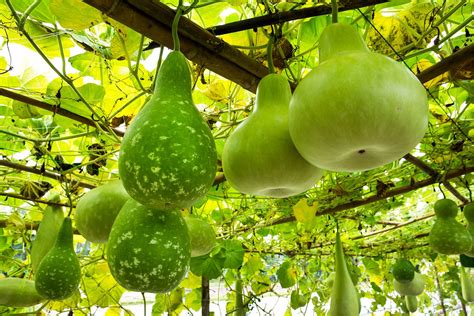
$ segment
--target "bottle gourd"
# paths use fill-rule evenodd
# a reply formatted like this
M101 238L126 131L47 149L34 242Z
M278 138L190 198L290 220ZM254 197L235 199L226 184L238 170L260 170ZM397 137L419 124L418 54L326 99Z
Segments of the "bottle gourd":
M79 261L74 251L73 242L72 218L66 217L61 226L55 243L40 263L36 274L35 283L37 292L45 298L53 300L61 300L69 297L78 289L81 277L81 273Z
M151 99L147 102L128 127L121 145L119 161L119 172L125 188L131 197L144 205L162 210L188 207L206 194L213 182L217 166L217 157L214 139L208 126L193 103L192 96L190 71L185 57L178 51L174 51L169 54L160 67Z
M375 168L400 158L410 151L420 142L428 126L428 105L426 91L414 74L402 64L380 54L369 51L362 38L352 26L336 23L327 27L320 36L319 57L319 64L299 83L291 99L289 117L289 130L294 143L301 155L312 164L320 168L333 171L361 171Z
M473 241L471 235L465 227L455 219L458 211L458 207L455 202L449 199L442 199L435 202L434 207L436 218L435 222L429 234L429 244L433 250L441 254L451 255L454 254L463 254L469 252L471 249Z
M394 288L400 295L405 296L415 296L419 295L423 292L425 284L424 278L423 277L420 273L416 272L415 272L413 280L406 282L408 281L399 281L396 279L394 279Z
M127 290L140 292L161 293L168 292L174 289L184 277L188 269L191 252L190 238L186 224L179 211L162 211L150 208L130 199L124 205L118 215L112 227L107 245L107 260L111 273L117 282Z
M44 210L43 217L39 226L35 239L32 243L30 258L31 258L31 266L34 273L37 269L41 261L51 248L52 248L56 241L59 230L64 220L63 208L61 206L49 205ZM59 194L55 194L49 198L49 201L54 202L60 202Z
M288 129L288 114L291 92L289 84L286 78L278 74L271 74L264 77L259 83L257 89L255 106L253 111L245 121L238 126L225 143L222 160L225 177L233 187L243 193L264 196L281 198L299 194L311 188L322 176L322 171L302 158L296 149L291 139Z
M359 315L360 307L360 303L358 294L350 275L346 264L339 232L336 233L335 255L336 271L334 283L332 289L329 313L332 316L346 316Z
M474 257L474 203L470 203L466 205L465 204L463 211L463 213L465 217L468 222L467 227L467 229L470 234L472 238L473 243L470 250L464 254L470 257Z
M83 237L89 241L97 243L103 243L107 241L113 223L122 207L130 197L125 190L120 180L115 180L108 183L104 184L89 191L79 199L76 207L75 220L77 228Z
M191 257L203 256L209 253L213 249L216 244L216 237L215 232L211 225L205 221L199 218L192 216L183 217L189 232L191 245Z
M0 279L0 306L17 307L27 307L36 305L40 303L45 300L42 296L37 293L35 286L35 282L31 280L19 278L8 277L6 278Z

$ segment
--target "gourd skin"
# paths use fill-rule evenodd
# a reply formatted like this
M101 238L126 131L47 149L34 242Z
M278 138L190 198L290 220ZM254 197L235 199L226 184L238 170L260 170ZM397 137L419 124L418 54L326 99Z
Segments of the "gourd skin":
M216 236L214 230L210 224L201 219L192 216L184 217L189 233L191 245L191 257L195 257L200 256L207 254L212 250L216 243Z
M473 243L471 247L471 250L465 253L466 255L470 257L474 257L474 203L468 203L464 208L463 213L468 222L467 227L467 229L471 236L473 241Z
M4 305L10 307L27 307L36 305L40 303L45 300L43 297L38 294L35 288L35 281L25 279L9 277L7 278L0 279L0 306Z
M396 262L393 267L392 272L394 276L395 279L401 282L408 282L413 280L415 273L415 269L413 265L409 260L403 258L399 258Z
M450 255L455 254L464 254L470 252L473 244L473 238L467 229L460 223L456 221L455 217L457 213L457 205L452 201L447 199L437 200L434 206L436 216L436 220L429 234L429 243L432 249L438 253Z
M337 232L336 235L335 254L336 262L336 273L334 283L332 289L329 313L332 316L346 316L359 315L360 305L359 297L346 265L339 232Z
M57 235L64 220L64 214L61 206L48 205L45 210L34 241L32 243L31 254L30 254L32 270L36 271L41 261L48 252L54 245L56 241ZM52 201L59 202L59 195L58 195L50 199Z
M93 189L80 198L77 204L75 216L76 224L78 230L84 238L92 242L102 243L107 241L112 225L120 210L125 203L130 197L123 187L121 180L115 180Z
M412 281L406 282L400 282L395 279L394 280L394 288L400 295L409 296L415 296L419 295L423 292L425 284L423 277L420 273L416 272L415 271L415 275Z
M464 267L460 267L460 276L462 297L468 302L474 302L474 285L471 277L470 270L469 268L467 272Z
M416 312L418 305L417 301L417 297L415 296L407 295L409 296L405 296L405 300L406 306L409 312L413 313Z
M271 74L264 77L258 85L254 110L245 121L238 126L225 143L222 160L224 173L231 186L243 193L257 195L273 197L287 197L301 193L311 188L322 177L322 170L312 165L302 158L296 149L291 139L288 129L288 114L291 92L289 84L286 78L277 74Z
M210 130L192 101L190 73L186 59L180 52L175 51L170 53L160 67L153 95L134 119L128 128L122 141L119 162L119 172L125 188L131 197L144 205L164 210L182 208L190 206L197 200L206 194L213 182L217 166L217 155L214 140Z
M79 261L74 251L73 242L73 232L71 219L67 216L62 224L55 244L43 259L39 265L35 280L36 289L40 295L48 299L57 300L61 300L70 296L78 289L81 277L81 273Z
M292 139L301 155L312 164L323 169L335 171L361 171L378 167L400 158L414 148L420 141L424 135L428 125L428 104L425 89L415 76L404 66L387 57L369 51L355 29L348 25L334 24L324 29L320 42L320 64L315 68L300 82L291 99L289 117L289 128Z
M107 245L107 259L110 270L113 276L119 284L128 290L132 291L158 293L167 292L175 288L184 277L188 269L191 251L190 239L186 224L179 211L161 211L144 206L130 198L125 204L113 224Z

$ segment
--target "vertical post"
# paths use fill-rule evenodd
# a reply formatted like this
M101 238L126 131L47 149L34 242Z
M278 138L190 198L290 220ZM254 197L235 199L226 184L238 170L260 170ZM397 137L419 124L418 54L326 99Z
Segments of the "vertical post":
M204 276L202 276L201 289L202 298L201 299L201 304L202 316L209 316L210 314L210 297L209 284L209 280Z
M443 296L442 294L442 290L440 285L440 281L438 276L438 272L436 267L434 264L434 269L436 281L437 288L441 306L442 307L443 315L447 316L446 308L444 302Z

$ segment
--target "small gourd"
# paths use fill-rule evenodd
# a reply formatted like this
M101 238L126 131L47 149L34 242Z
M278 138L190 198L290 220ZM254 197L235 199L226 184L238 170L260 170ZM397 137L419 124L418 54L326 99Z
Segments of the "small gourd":
M37 305L46 299L40 296L36 290L34 281L26 279L10 277L0 279L0 306L17 307L27 307Z
M112 275L119 284L129 291L160 293L168 292L176 288L184 277L189 267L191 248L190 238L185 221L178 210L168 210L164 211L144 206L131 198L124 204L113 225L110 233L106 251L108 264Z
M411 313L417 312L416 311L418 307L417 297L416 296L408 295L406 296L405 297L405 302L407 310Z
M469 251L464 254L470 257L474 257L474 203L469 203L464 207L463 212L463 213L465 217L468 222L467 229L471 236L473 240L473 243L470 251Z
M239 125L236 129L228 138L225 144L222 158L223 170L227 180L233 187L243 193L248 194L280 198L299 194L311 188L322 177L322 171L305 160L297 151L291 139L288 128L288 118L289 104L291 97L291 90L287 79L280 74L270 74L261 79L257 88L256 101L253 111L245 121Z
M419 295L423 292L425 284L424 278L423 277L420 273L416 272L415 273L413 280L412 280L408 282L401 282L394 279L394 288L400 295L405 296L415 296Z
M441 254L451 255L454 254L463 254L469 252L471 249L473 241L470 233L461 223L457 222L455 218L458 211L458 207L455 202L449 199L441 199L435 202L434 207L436 218L435 222L429 234L429 244L433 250Z
M153 94L150 99L132 121L126 132L121 144L119 162L119 172L125 188L131 197L144 205L162 210L169 210L188 207L207 193L213 182L217 167L217 155L213 136L208 126L193 103L191 85L191 78L188 64L183 54L178 51L172 51L160 66Z
M43 217L38 228L35 239L32 243L30 258L31 258L31 265L33 272L36 272L41 261L51 248L52 248L56 241L59 230L64 220L63 208L61 206L49 205L44 209ZM54 202L59 202L59 194L55 194L49 198L49 201Z
M216 243L216 237L215 232L211 225L205 221L201 219L194 216L188 216L184 218L189 232L191 245L191 257L203 256L209 253L214 247Z
M408 282L413 280L415 273L415 268L412 263L408 260L404 258L399 258L395 263L392 268L392 273L397 281L404 282Z
M336 233L335 256L336 271L334 283L332 288L329 315L334 316L346 316L359 315L360 309L360 303L358 294L353 282L346 264L339 232Z
M78 230L84 238L92 242L99 243L103 243L107 241L112 225L120 210L125 203L130 197L125 190L120 180L114 180L89 191L79 199L76 208L75 219L76 225Z
M461 266L460 268L460 272L461 290L463 299L468 302L474 302L474 284L471 275L470 270L468 267L467 269Z
M360 171L376 168L400 158L413 149L423 137L428 126L428 103L426 91L414 74L401 63L380 54L369 51L362 38L353 26L336 23L325 28L319 39L319 64L298 85L291 99L289 117L289 130L294 143L301 155L312 164L322 169L334 171Z
M40 263L36 274L35 283L37 292L45 298L53 300L61 300L69 297L78 289L81 277L81 270L79 262L74 250L73 241L72 218L66 217L63 222L58 233L56 242Z

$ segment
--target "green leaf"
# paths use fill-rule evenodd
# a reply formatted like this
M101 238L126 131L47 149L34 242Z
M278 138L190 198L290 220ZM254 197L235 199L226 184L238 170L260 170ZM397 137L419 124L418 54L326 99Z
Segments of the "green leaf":
M244 254L244 250L242 246L242 243L236 240L225 240L222 244L221 253L222 251L225 258L223 265L224 268L236 269L242 266Z
M290 261L285 261L283 264L282 263L276 273L279 281L282 287L284 288L288 288L296 284L296 271L292 265Z
M209 280L217 278L222 274L222 267L224 262L224 258L217 256L211 257L208 255L197 257L192 257L190 263L190 269L195 275L207 277Z
M98 10L91 6L86 4L79 0L50 0L50 9L52 13L56 16L56 20L65 28L71 29L79 31L90 27L102 21L102 13Z
M189 308L195 311L199 311L201 307L202 293L200 287L199 289L195 289L185 295L185 305Z

